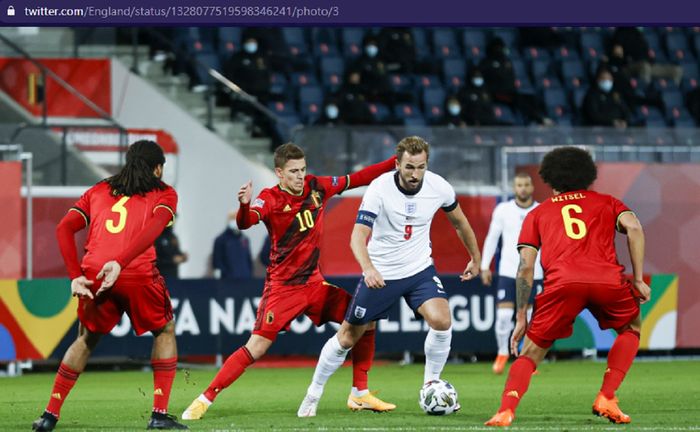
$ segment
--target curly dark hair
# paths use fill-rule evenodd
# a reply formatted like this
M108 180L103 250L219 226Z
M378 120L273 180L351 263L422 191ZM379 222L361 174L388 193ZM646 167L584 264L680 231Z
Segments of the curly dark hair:
M562 193L571 191L588 189L595 180L597 176L597 168L589 152L580 148L572 147L561 147L548 152L544 157L540 167L539 174L544 182L551 186L555 190Z
M119 173L104 180L109 184L114 195L123 195L127 196L144 195L150 191L156 189L163 190L167 187L161 180L154 175L154 170L158 165L162 166L165 162L165 158L163 150L156 142L148 140L139 140L130 145L126 154L126 163Z

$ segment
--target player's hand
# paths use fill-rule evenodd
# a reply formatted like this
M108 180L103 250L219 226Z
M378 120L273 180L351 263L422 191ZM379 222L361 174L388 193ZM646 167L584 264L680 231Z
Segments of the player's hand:
M80 298L87 298L92 299L95 297L89 287L95 282L88 280L85 276L81 275L71 281L71 291L73 296Z
M97 277L98 280L104 278L101 285L96 294L98 296L112 288L119 276L121 271L121 265L116 261L110 261L105 263L103 267L98 274Z
M478 276L480 272L479 269L481 263L471 260L468 264L464 271L460 276L460 281L462 282L470 280Z
M633 287L637 292L637 296L642 304L650 300L651 296L651 288L643 281L633 281Z
M483 285L487 286L491 286L492 282L492 273L489 268L485 270L482 270L480 273L481 280Z
M238 199L241 204L247 204L251 202L252 194L252 181L248 181L248 182L241 186L238 192Z
M526 332L527 326L527 317L521 318L516 319L516 324L510 339L511 351L515 357L519 356L519 352L518 349L520 342L524 337Z
M385 283L381 274L374 268L366 271L364 276L364 280L367 286L372 289L380 289L384 287Z

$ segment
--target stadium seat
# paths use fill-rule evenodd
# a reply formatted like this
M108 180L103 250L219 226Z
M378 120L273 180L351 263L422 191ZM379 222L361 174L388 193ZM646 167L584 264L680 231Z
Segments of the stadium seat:
M240 49L241 45L241 27L219 27L218 49L218 53L222 62L230 57Z
M441 119L444 113L444 107L446 95L445 90L439 87L432 88L425 88L422 94L422 104L424 113L426 118L429 123L434 123Z
M306 45L306 41L304 35L302 27L284 27L281 29L285 42L289 45Z
M389 85L392 92L400 97L403 97L414 92L414 86L413 81L411 75L405 74L390 74L388 78L389 80Z
M465 54L472 53L473 48L477 48L477 52L484 53L486 45L486 36L485 32L479 29L464 29L462 32L462 37L461 39Z
M426 88L443 87L437 75L431 74L419 74L414 76L414 85L418 91Z
M504 124L511 125L515 125L519 123L515 115L508 105L497 103L494 106L494 112L496 119L500 122Z
M665 34L665 44L668 57L673 61L681 62L687 59L692 59L692 54L685 34L680 32L674 32Z
M450 28L437 28L433 30L432 39L433 52L436 58L443 59L456 58L460 56L460 52L455 37L454 31Z
M311 27L311 41L315 44L319 43L324 42L332 44L338 44L339 40L336 28L330 27Z
M551 57L549 52L545 49L537 47L532 46L528 47L525 47L522 52L523 52L523 56L527 61L540 60L549 60Z
M674 108L683 108L684 106L683 95L679 90L675 89L669 89L661 92L662 97L666 110L668 116Z
M380 123L384 123L391 119L391 112L389 108L385 105L380 103L369 103L368 106L370 112L375 122Z
M543 98L547 112L550 117L560 117L564 115L570 115L572 112L565 90L562 88L545 88L543 91Z
M584 59L588 61L592 59L599 59L605 52L604 48L603 39L600 33L594 32L583 32L580 37L580 46L582 55Z
M588 86L582 86L584 87L575 88L571 90L571 100L573 104L574 109L579 112L581 108L583 103L583 99L584 99L588 89Z
M307 86L299 89L299 112L301 113L301 117L305 124L311 124L321 116L324 97L323 90L318 86Z
M362 54L363 45L363 40L365 36L366 29L358 27L345 27L341 29L342 48L343 56L348 59L352 59L358 57Z
M560 65L562 82L565 87L569 89L579 87L587 83L587 76L582 62L578 59L572 59L563 60Z
M290 81L292 85L299 86L312 85L317 84L317 80L315 74L306 72L295 72L290 75Z
M664 128L668 125L666 120L664 116L658 108L651 106L643 105L638 108L638 113L644 122L645 125L650 128Z
M291 88L292 87L288 86L288 81L284 74L278 73L272 73L270 77L270 94L277 96L277 99L288 99L291 95Z
M281 100L274 102L269 102L267 105L268 108L276 114L280 116L285 116L296 115L296 111L292 102L287 100Z
M554 76L546 76L535 82L535 87L540 90L553 89L563 89L564 87L558 77Z
M552 62L547 58L535 58L530 61L532 79L536 82L540 81L544 78L554 73L553 72L551 65Z
M681 106L679 107L675 107L670 110L670 120L674 127L679 128L695 128L696 126L695 121L685 107Z
M344 78L345 62L343 58L339 56L329 56L320 58L319 63L320 74L323 85L332 92L334 92L340 89L343 83Z
M462 87L464 84L466 73L466 66L465 61L461 58L450 58L444 60L442 65L443 75L443 80L446 86L447 87L455 91Z
M218 55L212 51L196 53L194 57L197 63L195 69L200 83L205 84L213 84L215 79L209 74L208 69L213 69L219 71L221 70L221 66Z
M513 59L512 64L516 78L521 80L525 79L529 79L529 75L527 71L526 65L524 61L519 59Z
M579 54L577 50L566 46L561 46L553 51L553 58L558 62L560 62L576 60L580 61L581 59Z

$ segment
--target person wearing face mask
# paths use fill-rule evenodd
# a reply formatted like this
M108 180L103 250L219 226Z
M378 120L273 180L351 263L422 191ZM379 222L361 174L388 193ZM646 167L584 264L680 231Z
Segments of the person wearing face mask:
M249 239L239 231L236 221L237 211L231 211L228 215L227 226L225 230L215 239L212 260L214 275L217 279L226 279L230 278L243 279L248 279L252 277L253 269L252 258Z
M584 98L581 109L584 124L591 126L610 126L618 128L626 128L629 123L630 117L630 111L624 100L618 92L613 90L613 76L609 69L602 67L597 71L595 82L591 84Z
M439 124L449 126L447 127L451 129L456 128L463 128L467 126L467 125L463 118L463 112L461 104L459 100L456 96L451 96L446 99L445 104L444 111L444 115Z
M361 81L363 84L366 97L370 101L386 104L392 103L390 91L389 81L384 61L383 56L379 49L379 43L376 37L370 35L365 38L363 45L364 46L363 53L351 67L354 70L359 71Z
M340 109L336 100L329 100L324 104L322 115L313 123L316 125L339 125L344 123L344 122L340 115Z
M492 97L485 86L485 81L481 71L478 67L472 67L469 71L465 86L462 87L458 93L458 99L461 104L462 111L461 116L468 126L483 126L506 125L495 117Z

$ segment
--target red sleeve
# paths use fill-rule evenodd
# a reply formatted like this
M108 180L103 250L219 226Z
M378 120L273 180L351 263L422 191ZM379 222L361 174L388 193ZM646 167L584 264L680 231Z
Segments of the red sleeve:
M177 212L178 197L176 192L173 187L168 186L160 195L154 207L153 212L155 213L156 209L160 208L164 208L170 212L171 216L171 221L173 220L175 215Z
M392 156L392 157L384 161L367 167L357 172L353 173L348 176L348 183L343 190L368 185L373 180L384 173L395 169L396 160L396 156Z
M539 250L541 246L541 240L538 229L537 222L537 212L533 211L528 213L523 222L520 233L517 246L518 250L522 247L531 247Z
M250 203L245 204L240 204L240 206L236 218L238 228L242 230L247 229L256 224L261 220L261 215L255 210L250 210Z
M144 252L149 247L153 246L156 239L162 232L166 225L171 222L173 216L170 210L164 206L157 206L154 210L154 216L147 222L143 228L131 241L127 246L119 255L116 260L124 270L132 260Z
M75 241L75 233L76 233L87 226L85 215L72 208L62 219L59 223L56 229L56 234L60 251L70 278L72 280L83 274L78 260L77 249Z
M615 217L615 226L616 230L620 232L625 232L621 228L619 224L620 217L625 213L633 213L633 211L628 208L622 201L616 198L611 196L612 203L613 209L613 213Z
M241 204L237 216L237 222L239 229L246 229L258 223L258 222L267 220L270 210L273 205L273 196L270 194L268 189L264 189L255 200L246 205Z

